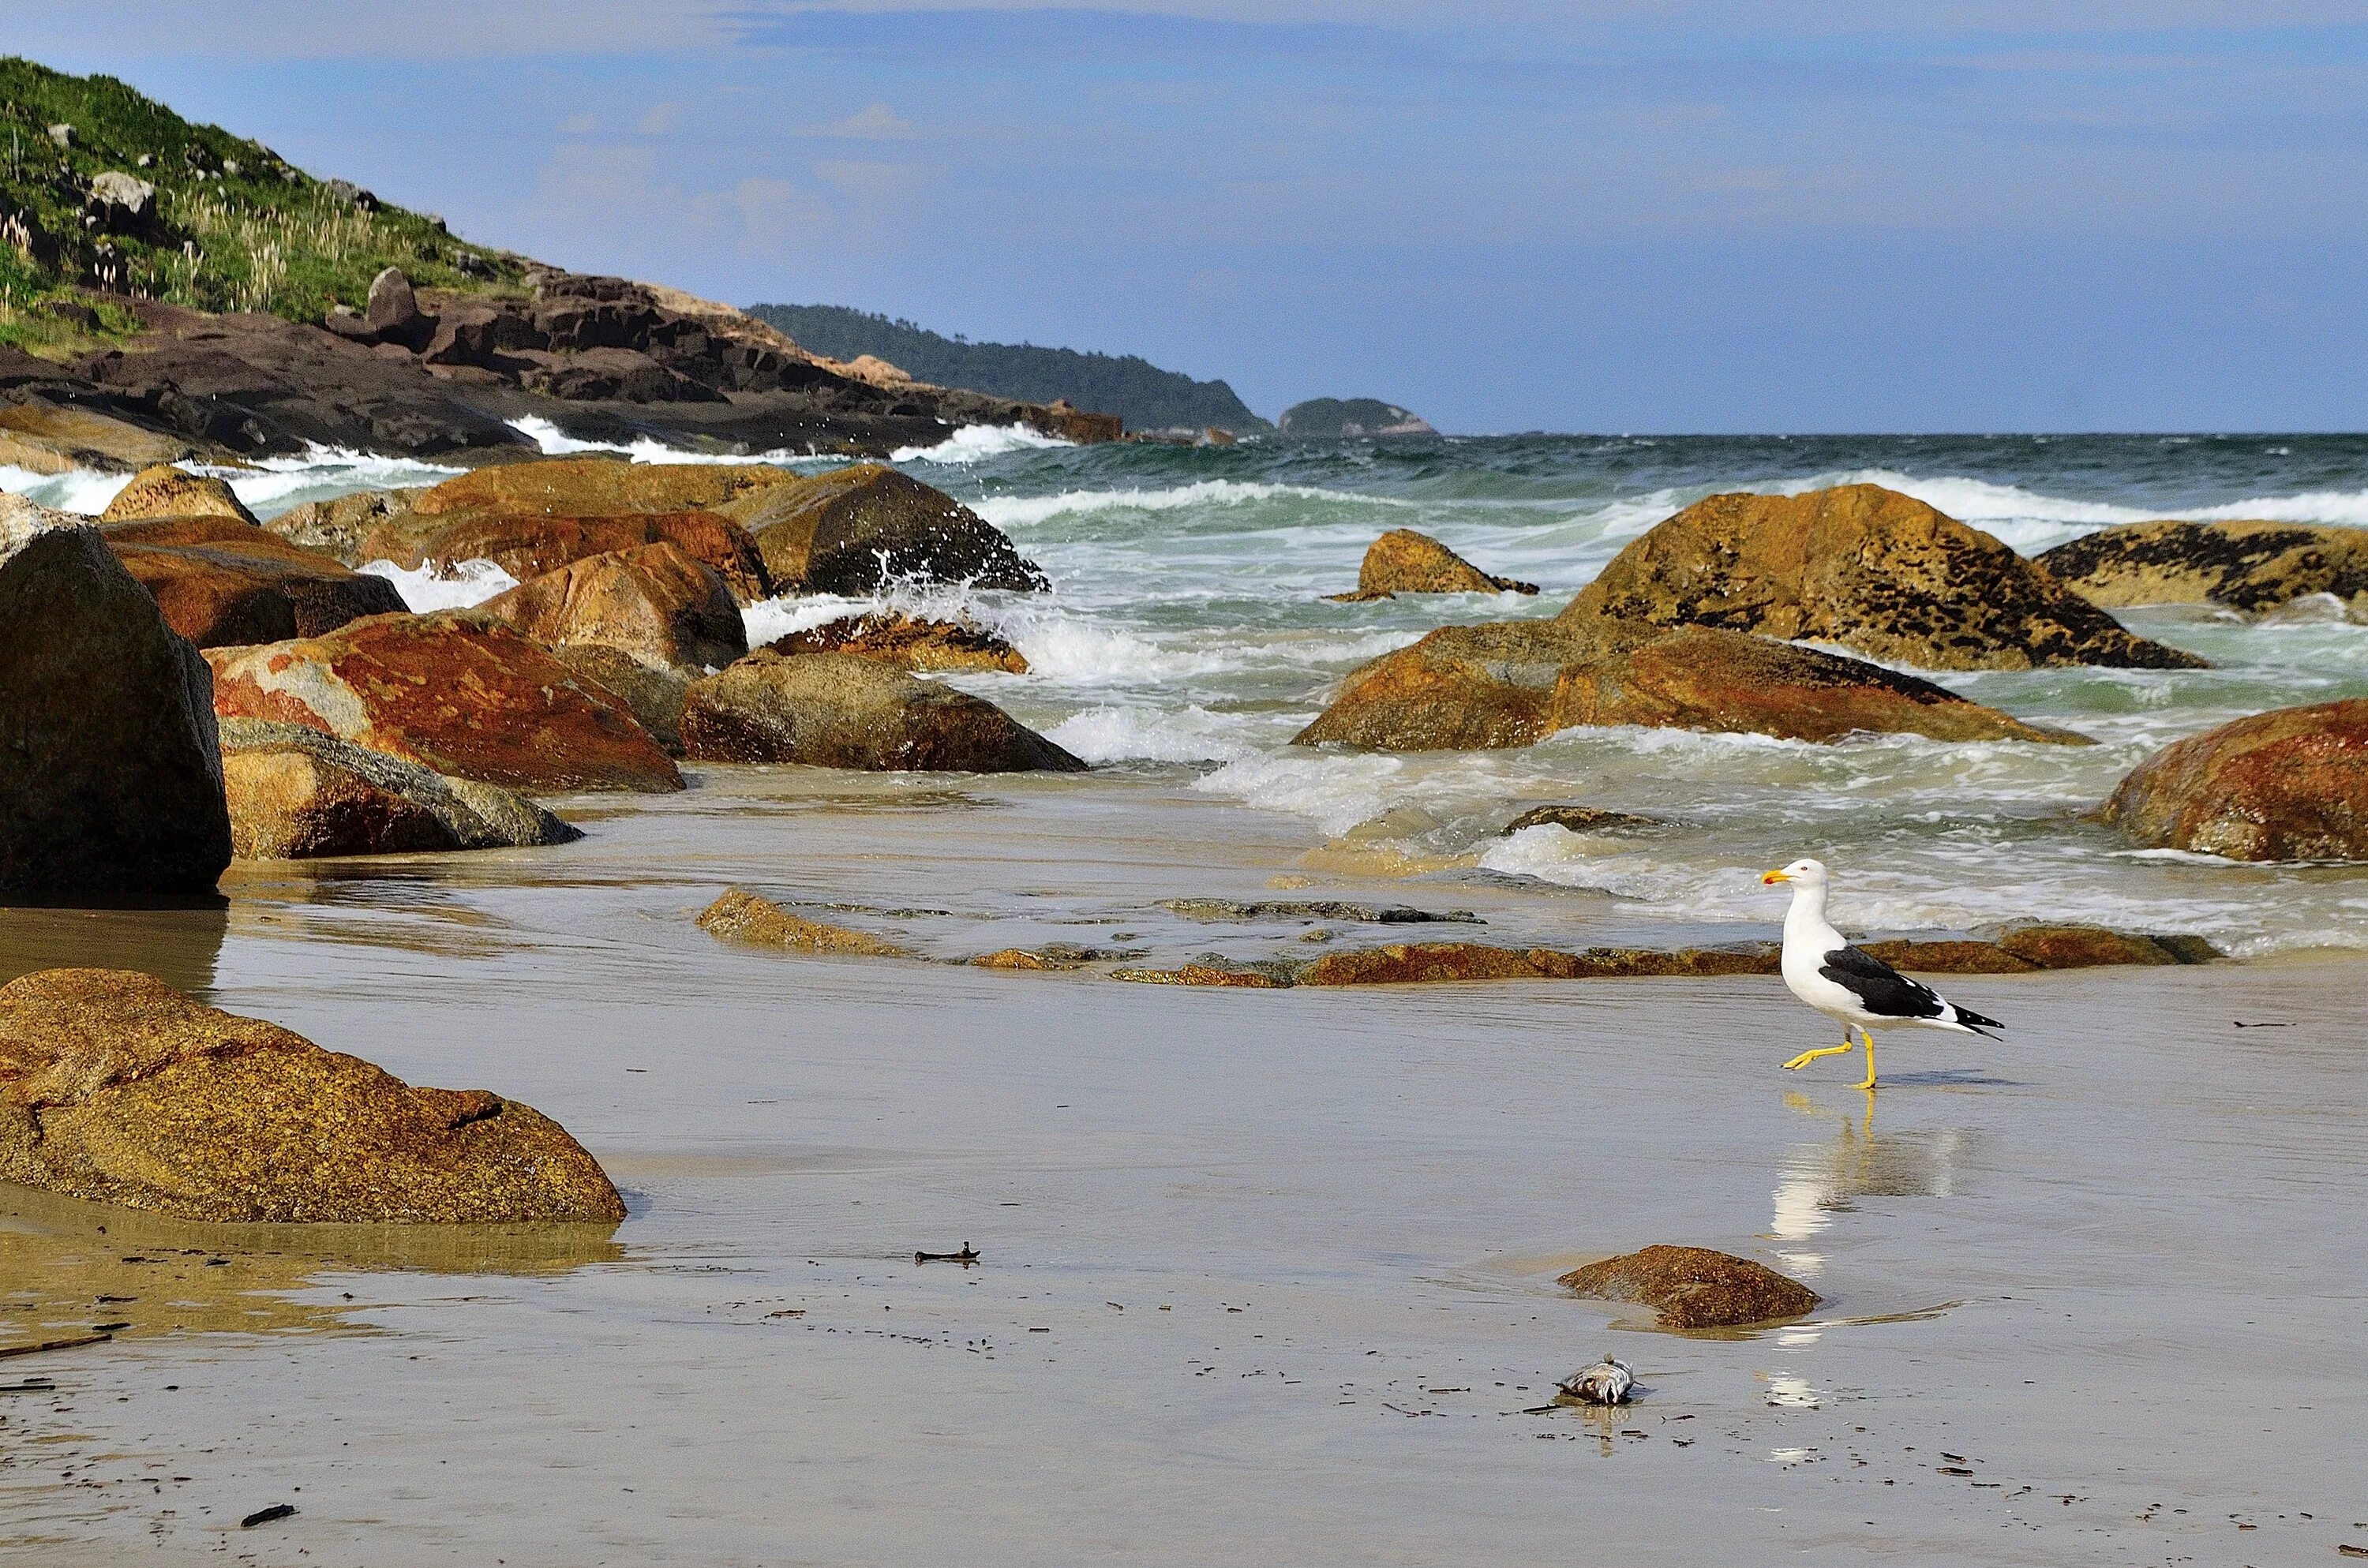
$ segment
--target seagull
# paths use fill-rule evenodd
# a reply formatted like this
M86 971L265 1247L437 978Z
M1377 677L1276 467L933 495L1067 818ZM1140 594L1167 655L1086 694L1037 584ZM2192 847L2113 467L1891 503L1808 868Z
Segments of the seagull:
M1761 876L1763 885L1791 883L1793 896L1784 922L1781 971L1788 988L1804 1003L1843 1025L1843 1044L1805 1051L1782 1064L1794 1071L1816 1059L1858 1049L1850 1036L1854 1027L1864 1044L1868 1067L1861 1089L1875 1088L1874 1040L1868 1028L1918 1027L1978 1034L1997 1040L1988 1030L2006 1027L1997 1020L1955 1006L1921 983L1904 976L1873 954L1848 943L1826 918L1827 869L1818 859L1804 858Z

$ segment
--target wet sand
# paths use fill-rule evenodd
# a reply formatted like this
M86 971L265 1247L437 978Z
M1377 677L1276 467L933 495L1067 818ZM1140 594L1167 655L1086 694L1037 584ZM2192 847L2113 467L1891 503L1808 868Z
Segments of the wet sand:
M1161 924L1157 897L1341 897L1478 910L1482 939L1639 940L1597 901L1474 879L1360 879L1294 822L1211 801L1160 776L967 786L722 774L666 801L571 803L595 835L564 850L239 871L226 915L0 918L7 965L142 951L176 981L424 1083L499 1088L559 1118L612 1169L632 1209L614 1237L223 1235L68 1203L0 1198L0 1344L126 1323L112 1343L1 1362L0 1419L0 1556L48 1564L239 1560L329 1564L1242 1563L1748 1562L2322 1563L2368 1533L2357 1438L2368 1403L2368 1077L2357 959L1953 980L1947 989L2016 1026L2009 1041L1897 1039L1872 1106L1845 1061L1778 1070L1826 1030L1768 978L1236 993L734 949L689 925L725 883L905 915L849 914L944 957L1045 938L1218 947L1236 937ZM1671 1336L1554 1288L1576 1262L1660 1240L1723 1247L1786 1268L1829 1298L1811 1321L1748 1336ZM1541 1406L1556 1379L1609 1348L1639 1369L1641 1403L1610 1416ZM242 1531L239 1517L283 1501L296 1517ZM970 1242L981 1265L914 1264Z

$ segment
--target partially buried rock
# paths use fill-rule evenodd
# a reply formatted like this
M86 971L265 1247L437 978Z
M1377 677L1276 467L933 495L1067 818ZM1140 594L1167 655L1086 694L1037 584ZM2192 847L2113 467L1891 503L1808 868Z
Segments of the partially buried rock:
M871 659L909 671L978 669L1024 673L1030 667L1021 652L996 633L961 622L919 619L901 613L877 612L838 619L776 639L766 646L769 651L785 656L818 653L841 653Z
M242 858L297 858L547 846L575 841L583 834L521 795L498 786L447 777L417 764L362 748L303 725L233 718L221 722L224 780L235 852Z
M417 490L364 491L298 506L266 521L263 527L301 548L330 556L349 567L359 567L365 560L359 548L368 534L392 517L408 512Z
M698 926L718 937L735 941L794 951L902 958L914 956L902 947L862 933L806 919L761 896L735 888L724 892L698 917Z
M1655 832L1672 825L1665 819L1598 808L1572 805L1551 804L1533 807L1510 822L1500 831L1505 837L1537 826L1557 826L1575 833L1601 833L1622 834Z
M256 520L224 481L214 476L191 474L168 463L142 469L120 490L101 515L102 523L166 517L220 517L256 526Z
M546 644L593 643L620 648L666 665L698 670L729 665L747 653L745 625L737 603L719 573L671 543L664 542L584 558L521 584L476 608Z
M684 787L676 765L613 692L575 675L545 648L508 628L456 611L427 616L388 615L358 620L323 637L212 652L215 710L223 717L279 720L307 725L366 748L418 762L441 773L525 790L667 790Z
M1712 496L1669 517L1624 549L1563 613L1571 618L1611 616L1670 627L1700 626L1839 643L1878 658L1934 669L2018 669L2076 664L2151 668L2204 667L2201 658L2140 637L1998 540L1913 498L1873 484L1855 484L1790 496L1736 494Z
M523 583L591 556L667 543L718 572L738 598L753 601L768 596L772 588L755 543L740 526L709 512L632 512L603 517L548 517L532 514L432 514L416 508L390 515L364 534L356 551L366 561L383 560L406 570L430 568L448 572L471 560L489 561Z
M1902 672L1747 633L1694 627L1677 629L1566 614L1554 621L1517 621L1441 629L1352 673L1327 710L1295 738L1296 744L1335 742L1378 750L1475 749L1528 745L1573 725L1645 725L1830 742L1856 733L1913 733L1947 741L2005 740L2087 744L2084 737L2030 724Z
M324 634L361 617L405 610L400 591L387 578L354 572L336 561L302 549L253 524L216 515L167 517L99 525L109 547L156 600L173 629L200 648L261 643Z
M2100 529L2055 547L2038 557L2038 562L2093 603L2110 607L2203 602L2257 614L2309 596L2328 594L2356 610L2368 609L2368 528L2244 520L2206 524L2185 521L2146 522Z
M49 970L0 987L0 1179L73 1197L212 1222L437 1222L618 1221L625 1212L616 1189L590 1155L555 1123L529 1108L488 1092L413 1088L363 1060L326 1050L279 1026L204 1007L147 974L99 970Z
M85 904L141 898L210 895L233 855L209 670L202 656L167 625L154 600L90 528L50 528L21 520L0 526L0 901Z
M1007 536L954 499L883 464L865 463L741 494L715 508L743 523L756 538L777 592L860 595L896 579L962 583L982 588L1042 591L1050 585L1042 570L1020 555Z
M1383 534L1367 551L1360 567L1357 591L1330 597L1338 602L1357 602L1389 598L1403 593L1514 593L1533 596L1540 591L1537 585L1486 574L1435 539L1416 530L1401 528Z
M830 653L789 657L760 651L691 686L686 699L682 732L687 756L705 761L802 764L858 769L1009 772L1034 770L1084 771L1087 765L984 699L864 658Z
M1561 1277L1557 1282L1585 1298L1632 1302L1655 1307L1661 1328L1697 1329L1738 1326L1797 1317L1816 1309L1822 1298L1803 1285L1750 1260L1700 1247L1658 1244L1579 1268Z
M2121 783L2100 813L2141 844L2253 861L2368 860L2368 699L2353 699L2260 713L2176 743L2135 768Z
M575 673L607 690L623 703L652 737L671 755L679 756L682 750L681 725L684 706L691 677L679 669L618 648L596 643L559 644L551 650L553 657Z

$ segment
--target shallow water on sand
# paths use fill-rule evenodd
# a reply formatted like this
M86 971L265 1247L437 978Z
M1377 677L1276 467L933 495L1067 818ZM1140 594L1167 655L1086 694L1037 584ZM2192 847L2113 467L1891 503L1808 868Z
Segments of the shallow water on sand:
M723 885L745 881L948 958L1039 938L1273 949L1304 926L1196 927L1156 901L1204 895L1393 900L1476 913L1475 939L1664 937L1627 908L1487 879L1362 876L1299 815L1248 810L1166 776L916 781L716 769L676 798L563 803L593 835L559 850L239 869L227 913L0 917L0 970L149 949L172 979L425 1084L492 1086L558 1117L616 1173L632 1214L612 1234L510 1235L233 1234L43 1199L0 1199L0 1345L124 1323L113 1342L1 1363L0 1434L0 1557L62 1564L220 1558L325 1563L1491 1563L1529 1557L1685 1564L1707 1562L2318 1562L2368 1534L2357 1477L2368 1106L2353 965L2322 960L1953 981L1948 989L2014 1025L2009 1039L1890 1042L1873 1105L1835 1062L1789 1075L1775 1065L1825 1031L1768 979L1230 993L735 949L689 924ZM1576 1262L1659 1240L1719 1246L1783 1267L1828 1298L1809 1321L1746 1337L1682 1337L1623 1327L1621 1309L1565 1299L1551 1280ZM1609 1348L1638 1369L1643 1400L1608 1418L1543 1405L1555 1379ZM242 1531L240 1517L283 1501L297 1516ZM971 1243L980 1265L914 1264Z

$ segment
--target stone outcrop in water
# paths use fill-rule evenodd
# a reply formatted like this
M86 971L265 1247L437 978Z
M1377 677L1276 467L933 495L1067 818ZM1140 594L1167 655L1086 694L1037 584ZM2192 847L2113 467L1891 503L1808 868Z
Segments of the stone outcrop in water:
M670 543L661 542L584 558L533 578L477 607L478 613L495 619L546 644L598 644L619 648L661 665L696 671L730 665L748 652L741 610L719 572Z
M1086 764L985 700L871 660L837 653L786 656L761 651L689 687L681 728L687 755L706 761L802 764L871 770L1017 771L1085 771Z
M2123 780L2100 813L2142 844L2254 861L2368 859L2368 699L2354 699L2262 712L2178 742L2139 766Z
M541 645L500 624L457 611L427 616L390 615L358 620L323 637L212 652L215 710L223 717L279 720L306 725L368 749L412 760L444 774L529 791L677 790L683 781L672 760L612 692L575 675Z
M618 1221L625 1211L615 1188L589 1154L555 1123L529 1108L483 1090L416 1089L357 1058L326 1050L279 1026L201 1006L148 974L99 970L48 970L0 987L0 1178L51 1192L206 1221L437 1222Z
M635 719L669 755L682 754L681 721L692 673L611 646L596 643L562 644L552 648L552 656L580 676L607 690L631 711Z
M1742 632L1565 615L1553 621L1517 621L1441 629L1350 674L1329 708L1294 739L1301 745L1334 742L1377 750L1476 749L1528 745L1572 725L1637 725L1765 734L1825 743L1856 733L1906 733L1948 741L2000 740L2085 744L2083 737L2029 724L1907 674Z
M776 639L767 650L786 656L820 653L837 653L868 658L912 672L968 669L1026 673L1030 664L1019 650L997 634L961 622L918 619L900 613L880 612L845 618Z
M202 656L167 625L154 600L90 528L47 528L20 521L0 525L0 902L79 904L211 894L233 854L209 671Z
M446 777L418 764L362 748L302 724L232 718L220 722L224 783L235 853L241 858L299 858L548 846L575 841L582 834L525 797L499 786Z
M906 949L866 934L803 918L768 900L734 887L722 895L699 916L697 924L717 937L734 941L792 951L897 958L913 957Z
M154 598L173 629L200 648L259 643L324 634L358 618L405 610L407 607L394 585L383 577L356 573L336 560L306 551L250 522L213 513L99 524L108 547Z
M1547 804L1531 808L1509 822L1499 831L1504 837L1538 826L1558 826L1574 833L1634 834L1663 831L1676 824L1666 819L1593 807L1562 804Z
M1006 535L953 498L882 464L860 464L740 494L716 508L746 527L755 537L778 592L862 595L899 579L965 584L981 588L1041 591L1050 586L1042 570L1021 556Z
M136 474L112 500L101 515L100 522L112 522L155 518L208 517L227 518L251 525L257 521L225 482L218 477L192 474L167 463L148 468Z
M2270 610L2307 596L2325 594L2344 601L2355 612L2368 609L2368 529L2249 520L2204 524L2186 521L2146 522L2105 528L2057 546L2038 557L2039 563L2090 601L2107 607L2208 602L2249 613Z
M1838 643L1877 658L1932 669L2017 669L2071 664L2156 668L2203 667L2204 660L2127 632L2115 619L1997 540L1907 495L1868 483L1788 496L1736 494L1713 495L1671 517L1626 547L1563 613L1571 619L1608 616L1671 627L1699 626Z
M267 520L262 526L298 547L332 557L348 567L359 567L366 562L359 547L369 533L392 517L409 511L414 498L423 492L413 490L358 492L320 501L305 503Z
M1683 1330L1739 1326L1797 1317L1813 1311L1823 1300L1811 1290L1756 1262L1701 1247L1658 1244L1567 1272L1556 1281L1583 1298L1638 1303L1655 1308L1658 1327Z
M409 509L424 517L485 516L510 517L598 517L634 513L670 513L708 510L751 492L796 483L797 473L764 463L632 463L609 455L552 459L478 468L412 494Z
M754 541L736 523L705 511L628 512L607 516L549 516L529 513L431 513L414 510L388 516L361 537L357 552L366 561L383 560L404 569L432 568L446 573L472 559L489 561L522 583L590 557L659 544L669 544L716 571L740 600L754 601L769 596L771 585Z
M1369 549L1360 564L1358 588L1353 592L1329 597L1337 602L1360 602L1389 598L1403 593L1513 593L1535 596L1539 585L1485 573L1441 542L1415 529L1400 528L1383 534Z

